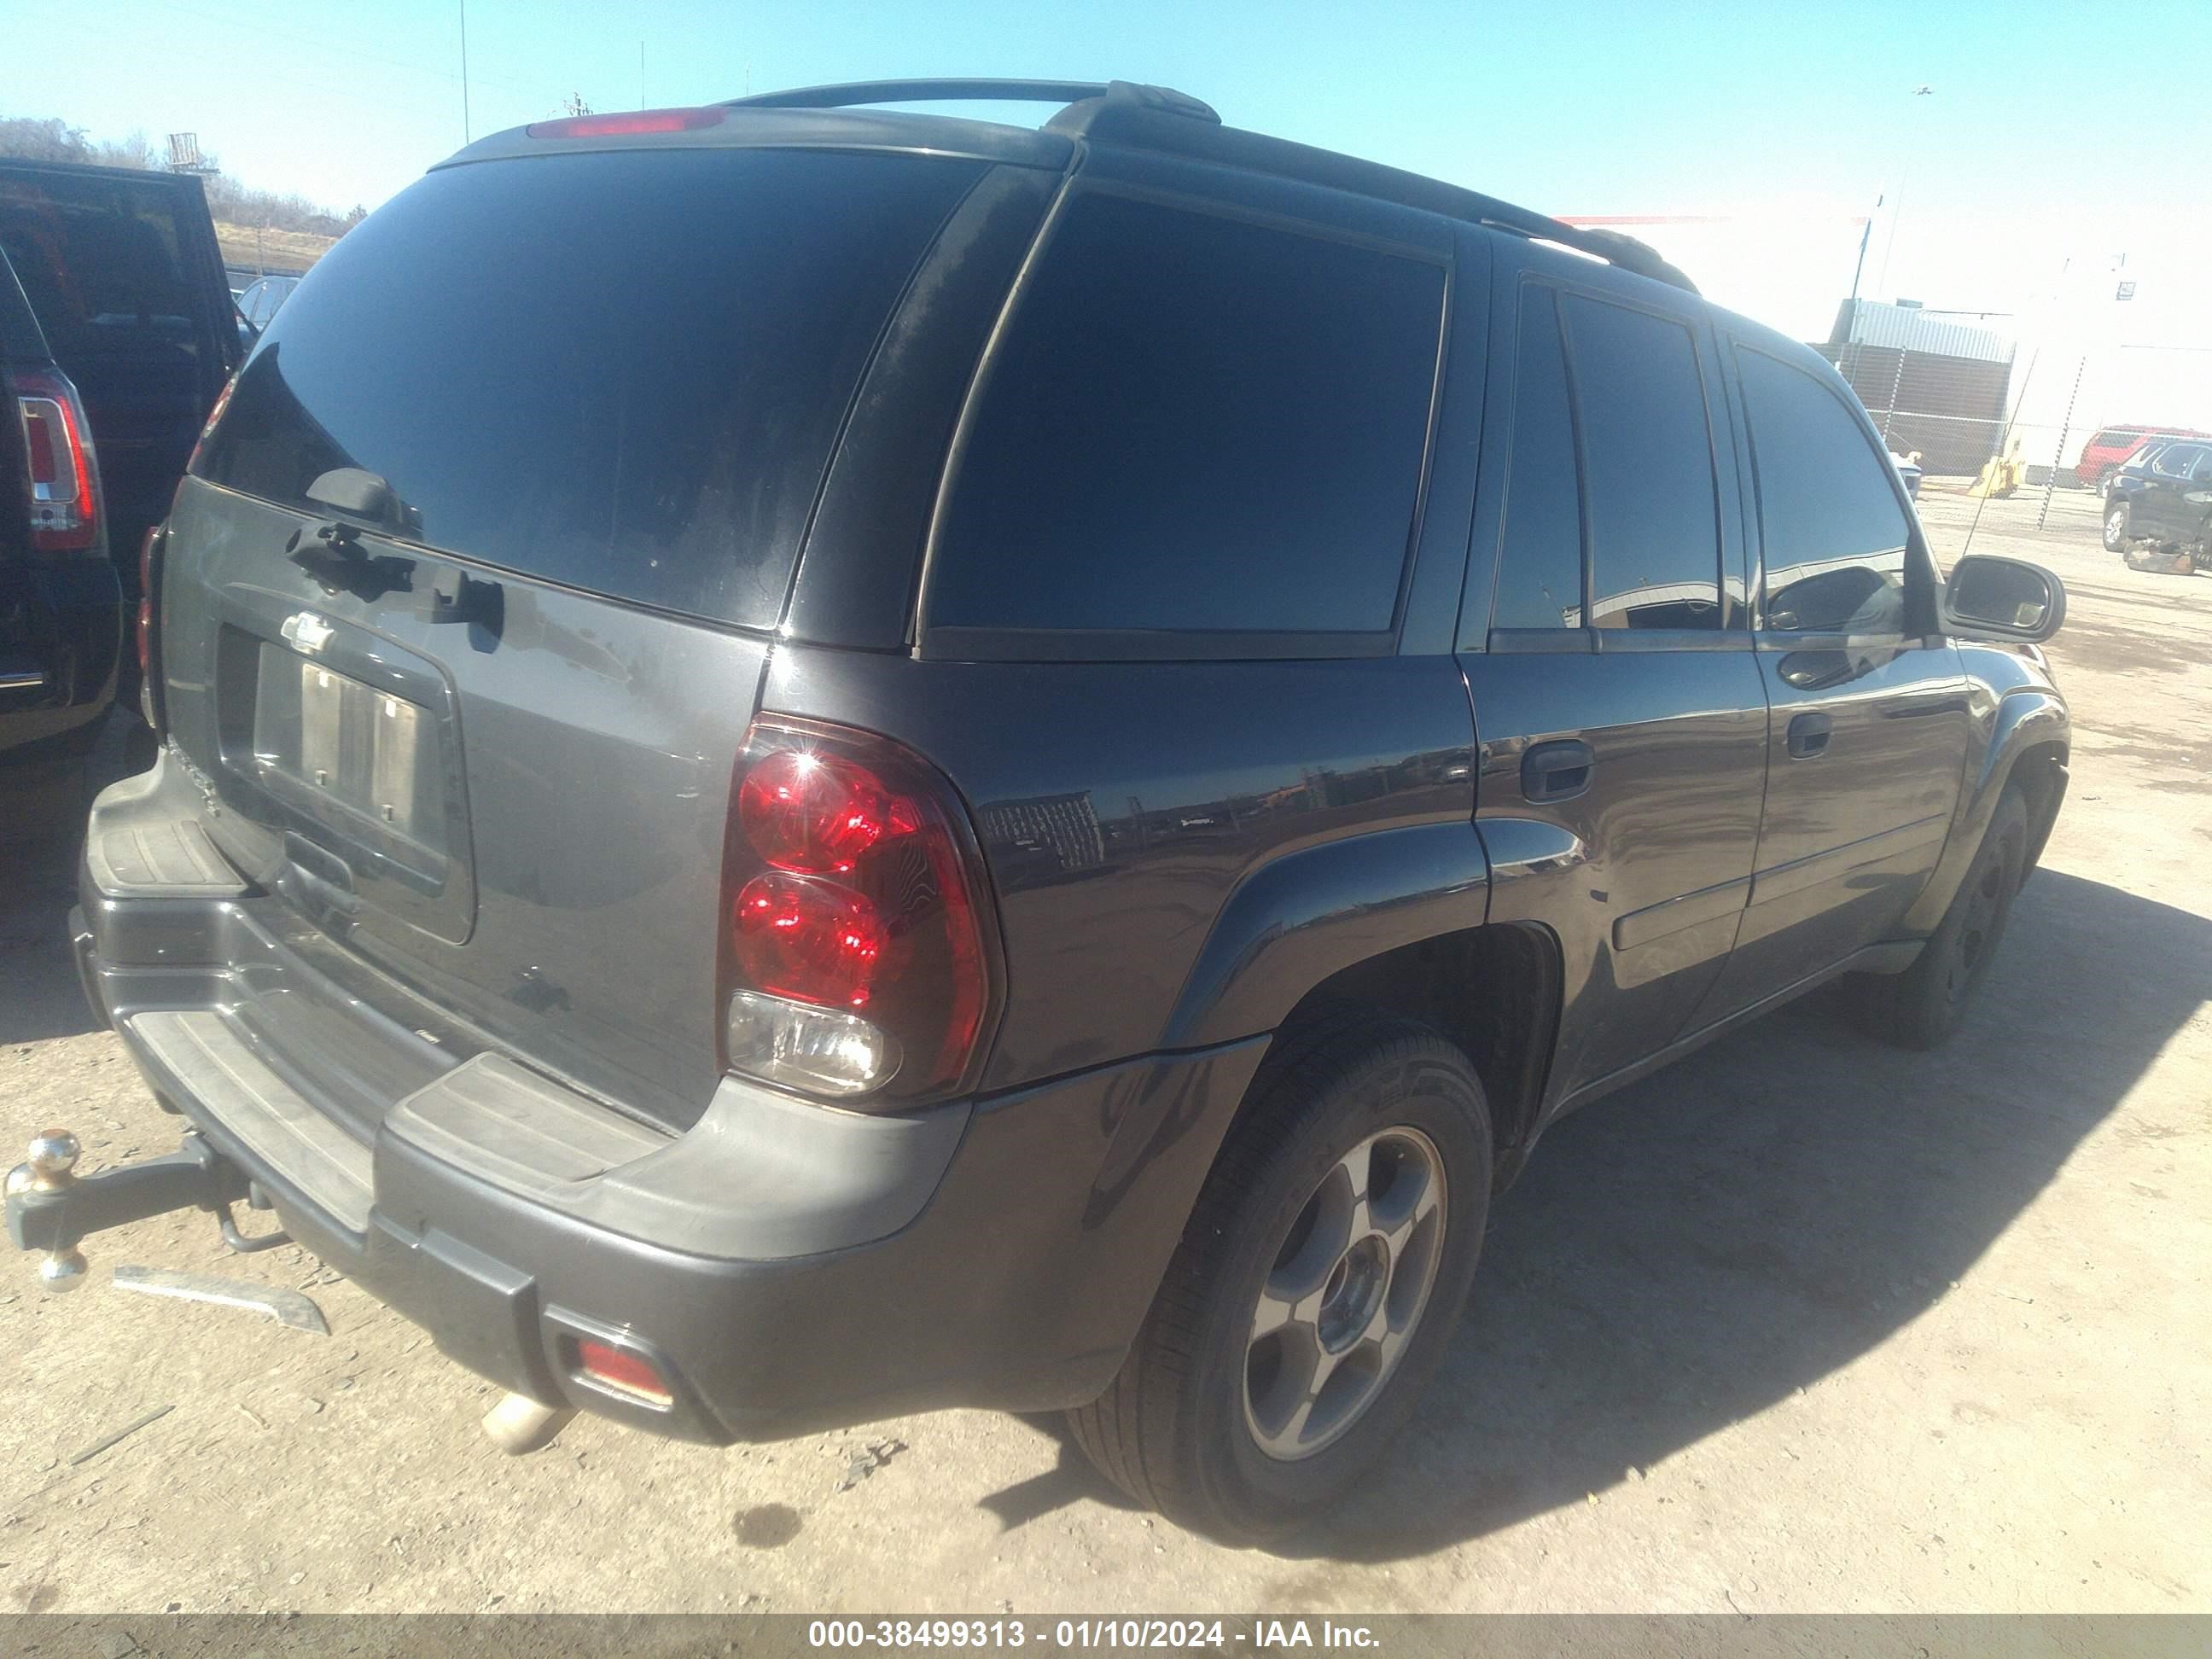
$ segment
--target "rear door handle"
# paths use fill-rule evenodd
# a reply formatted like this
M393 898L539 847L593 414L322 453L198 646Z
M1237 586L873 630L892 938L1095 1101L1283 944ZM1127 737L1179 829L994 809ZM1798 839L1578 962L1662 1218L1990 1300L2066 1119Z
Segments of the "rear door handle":
M1556 802L1577 797L1589 787L1595 756L1587 743L1573 739L1547 742L1534 745L1526 751L1520 769L1523 797L1530 802Z
M1816 712L1797 714L1791 720L1787 730L1787 751L1792 758L1816 758L1826 752L1832 732L1832 722L1828 715Z

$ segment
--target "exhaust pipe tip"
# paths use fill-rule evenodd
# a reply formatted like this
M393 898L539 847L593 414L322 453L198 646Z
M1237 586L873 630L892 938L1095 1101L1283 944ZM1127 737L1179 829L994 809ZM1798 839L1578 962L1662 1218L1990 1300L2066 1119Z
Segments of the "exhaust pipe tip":
M524 1395L509 1392L481 1419L483 1430L499 1449L510 1455L524 1455L549 1445L577 1413L573 1407L550 1407Z

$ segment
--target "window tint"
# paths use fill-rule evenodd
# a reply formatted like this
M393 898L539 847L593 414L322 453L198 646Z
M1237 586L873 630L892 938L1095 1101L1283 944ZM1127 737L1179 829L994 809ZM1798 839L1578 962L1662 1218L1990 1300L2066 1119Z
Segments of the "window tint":
M1547 287L1528 287L1522 295L1510 460L1493 625L1502 629L1555 629L1580 626L1582 605L1582 536L1573 430L1554 292Z
M410 538L519 571L679 611L757 626L775 622L838 425L886 317L932 236L980 170L967 161L854 153L720 149L577 154L462 166L433 172L339 241L308 283L276 308L200 467L213 481L313 512L307 492L323 472L352 466L381 476L403 503L392 527Z
M1570 294L1563 298L1580 422L1591 576L1590 623L1598 628L1717 629L1723 625L1719 584L1719 538L1711 441L1692 336L1681 323Z
M2160 452L2153 460L2153 471L2165 476L2183 479L2188 477L2192 464L2203 452L2188 445L2171 444Z
M1054 235L990 377L940 528L928 605L932 627L1133 631L1379 632L1391 628L1413 522L1437 365L1445 276L1442 266L1315 236L1090 191L1073 199Z
M1759 352L1740 349L1736 355L1746 399L1757 488L1765 579L1765 627L1773 630L1898 635L1905 631L1904 583L1909 526L1891 483L1889 462L1876 451L1840 398L1814 376Z
M127 358L149 365L174 364L185 368L214 356L198 286L187 271L188 246L175 217L183 198L173 186L99 175L38 170L0 179L0 240L42 325L56 360L73 375L87 359Z

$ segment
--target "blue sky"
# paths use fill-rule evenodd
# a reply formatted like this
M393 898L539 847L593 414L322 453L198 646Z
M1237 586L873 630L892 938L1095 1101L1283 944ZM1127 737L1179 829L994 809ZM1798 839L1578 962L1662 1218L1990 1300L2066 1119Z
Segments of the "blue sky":
M2203 4L1857 4L1846 8L1615 3L1316 5L1296 0L1127 0L1089 6L991 0L933 5L817 0L783 7L638 0L615 6L556 0L466 0L471 122L477 134L550 115L572 92L599 109L635 106L645 48L644 96L654 106L708 101L752 88L929 73L1156 80L1206 97L1231 122L1364 155L1564 214L1860 213L1906 178L1901 280L1920 276L1938 231L1960 213L2066 222L2109 207L2127 154L2146 143L2201 157L2212 142L2212 21ZM236 176L338 207L377 204L461 143L460 0L366 0L330 8L286 0L0 0L0 38L68 39L70 49L10 53L0 70L0 113L58 115L101 137L191 128ZM2155 111L2094 64L2125 42L2127 57L2190 94ZM2165 195L2161 212L2203 214L2212 203L2212 175L2189 167Z

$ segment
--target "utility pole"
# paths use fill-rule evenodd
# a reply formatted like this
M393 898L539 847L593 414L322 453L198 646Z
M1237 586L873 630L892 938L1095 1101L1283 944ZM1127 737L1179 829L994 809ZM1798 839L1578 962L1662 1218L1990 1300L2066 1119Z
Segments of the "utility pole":
M1886 285L1887 271L1905 200L1905 182L1910 173L1912 156L1908 144L1907 153L1900 167L1899 179L1881 262L1875 286L1877 296ZM1917 100L1932 95L1934 88L1924 82L1912 89L1911 96ZM1914 121L1911 131L1917 135L1920 123Z
M472 141L469 105L468 69L466 38L465 0L458 0L460 35L460 70L464 124L464 144Z
M1846 347L1841 355L1848 360L1838 367L1856 393L1858 390L1855 376L1859 357L1860 329L1857 308L1866 255L1870 240L1873 220L1870 216L1863 222L1845 313Z
M646 87L646 46L644 40L641 40L638 48L639 77L639 98L638 106L640 109L647 108Z

